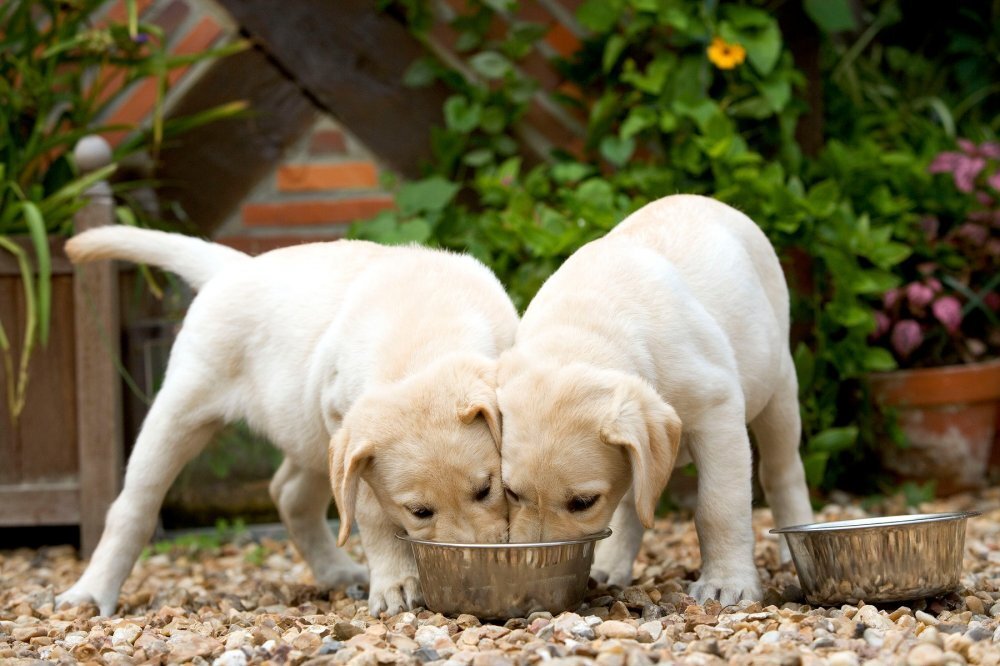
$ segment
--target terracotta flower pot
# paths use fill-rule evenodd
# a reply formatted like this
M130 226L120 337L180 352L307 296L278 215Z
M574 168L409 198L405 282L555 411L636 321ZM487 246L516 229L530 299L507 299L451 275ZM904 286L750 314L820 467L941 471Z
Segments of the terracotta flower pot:
M906 479L921 481L936 480L938 493L945 494L984 485L997 430L997 418L1000 408L1000 359L982 363L871 374L869 380L875 399L880 406L893 409L909 446L903 447L888 445L881 450L882 461L886 468Z

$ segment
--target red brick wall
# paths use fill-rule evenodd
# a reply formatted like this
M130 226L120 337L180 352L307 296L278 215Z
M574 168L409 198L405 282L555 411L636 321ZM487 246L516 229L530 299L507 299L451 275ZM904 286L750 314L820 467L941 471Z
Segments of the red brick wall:
M256 186L239 210L235 211L217 233L218 240L254 254L291 243L333 239L342 236L350 224L394 205L390 191L382 185L383 173L374 156L331 118L321 116L307 136L289 151L280 166ZM569 54L578 47L582 31L572 18L581 0L522 0L515 15L497 18L492 33L500 36L515 19L545 24L550 30L534 51L518 66L543 84L532 100L522 136L543 156L555 145L578 151L586 119L568 112L553 101L552 94L581 95L580 91L568 87L548 61L554 56ZM237 30L223 10L207 0L139 0L143 20L153 22L165 30L173 53L185 54L220 45L235 37ZM109 111L106 122L137 125L147 122L155 101L155 83L146 81L134 85ZM464 0L441 0L438 4L439 20L428 42L435 53L474 76L453 48L456 35L446 26L447 19L465 10ZM170 78L172 89L167 101L198 75L198 66L175 71ZM107 4L106 16L122 20L125 14L122 0L113 0ZM118 143L128 132L112 132L108 138ZM108 82L110 89L121 83L112 76Z
M298 242L335 239L342 236L352 222L370 217L394 205L392 196L381 184L381 170L372 155L345 130L328 117L320 117L308 135L289 151L281 165L262 182L220 230L216 239L241 250L256 253Z

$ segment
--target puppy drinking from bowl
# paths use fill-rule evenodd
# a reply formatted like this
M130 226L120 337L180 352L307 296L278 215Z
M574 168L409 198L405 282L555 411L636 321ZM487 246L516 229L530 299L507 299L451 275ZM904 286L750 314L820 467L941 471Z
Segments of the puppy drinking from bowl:
M358 240L307 244L272 251L254 258L223 246L175 234L124 227L107 227L85 232L69 241L66 251L74 262L123 259L160 266L181 276L198 290L172 350L164 382L143 425L129 461L122 492L110 508L101 540L81 578L57 599L58 604L95 602L104 616L114 611L122 584L153 531L164 495L184 464L197 454L224 423L242 418L286 455L269 488L290 536L321 586L336 587L366 580L366 569L340 550L325 521L333 484L340 509L342 546L356 513L370 570L369 611L394 613L421 603L416 568L407 545L393 538L399 528L422 538L451 541L503 541L508 511L500 483L499 418L495 397L495 357L512 342L517 320L515 309L493 273L472 257L415 247L386 247Z
M701 576L689 592L701 602L714 597L726 605L762 596L753 557L750 425L760 449L760 478L778 526L807 523L812 519L799 449L800 430L796 376L789 348L789 299L781 267L766 237L749 218L724 204L704 197L679 195L658 200L637 211L606 236L581 248L544 284L521 319L514 347L500 355L497 394L504 425L502 453L503 479L510 504L510 542L561 539L595 533L610 524L614 534L597 546L593 575L623 587L629 583L644 527L652 527L657 502L674 466L693 459L699 472L695 521L702 554Z

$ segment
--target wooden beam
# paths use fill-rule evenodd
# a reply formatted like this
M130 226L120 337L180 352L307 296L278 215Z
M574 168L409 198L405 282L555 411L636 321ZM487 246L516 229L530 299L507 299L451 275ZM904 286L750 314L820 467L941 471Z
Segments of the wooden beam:
M378 9L376 0L219 0L236 21L320 107L339 120L382 160L398 172L411 177L419 175L421 165L431 156L430 127L443 125L442 107L450 91L441 83L423 88L412 88L403 84L403 76L412 62L427 54L422 45L412 37L402 24Z
M56 483L42 483L0 487L0 526L51 525L71 525L80 523L79 486L74 480Z
M85 558L94 550L103 530L107 510L119 491L123 452L121 432L121 409L120 380L114 358L119 352L119 316L117 270L112 261L78 265L74 287L77 417L81 551ZM109 185L101 180L86 193L90 200L73 218L76 233L115 222L114 203ZM83 154L84 142L104 140L91 137L81 141L77 148L77 162L87 170L100 168L104 155L88 160Z
M176 201L194 225L204 234L210 235L246 197L260 180L267 176L279 164L287 149L311 127L316 117L316 108L293 81L289 80L261 49L251 49L213 63L171 108L170 117L188 115L236 100L245 100L249 107L248 117L220 121L186 132L163 147L155 177L166 184L159 191L161 201Z

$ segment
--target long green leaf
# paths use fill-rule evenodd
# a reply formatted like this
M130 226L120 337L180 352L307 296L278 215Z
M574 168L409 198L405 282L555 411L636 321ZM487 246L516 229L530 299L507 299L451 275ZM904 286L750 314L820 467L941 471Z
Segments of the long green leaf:
M51 258L44 218L36 205L32 202L23 202L21 206L24 216L35 251L38 273L36 284L38 309L38 318L39 340L43 346L47 344L49 338L51 313Z

